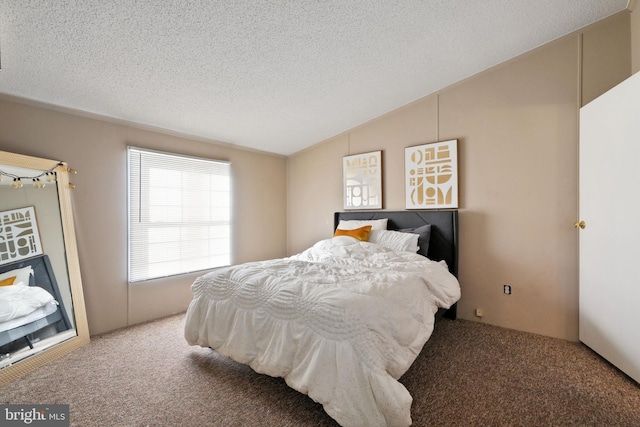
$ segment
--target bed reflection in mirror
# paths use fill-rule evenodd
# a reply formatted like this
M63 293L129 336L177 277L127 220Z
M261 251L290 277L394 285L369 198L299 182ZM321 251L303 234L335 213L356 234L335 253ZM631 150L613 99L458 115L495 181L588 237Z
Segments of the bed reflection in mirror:
M0 383L23 373L88 341L88 332L80 283L73 221L68 218L70 211L68 193L68 181L66 165L59 162L0 152L0 265ZM79 343L79 329L83 336ZM32 167L18 166L23 163Z

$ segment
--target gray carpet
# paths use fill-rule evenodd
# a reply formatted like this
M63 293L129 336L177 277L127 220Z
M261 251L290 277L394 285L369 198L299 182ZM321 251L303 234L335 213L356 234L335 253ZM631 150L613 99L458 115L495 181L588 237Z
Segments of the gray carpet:
M257 374L247 367L220 356L212 350L187 346L182 335L184 315L178 315L93 338L90 344L34 372L0 387L0 403L68 403L73 426L276 426L280 427L333 426L338 425L311 399L288 388L282 379ZM401 380L414 398L412 416L415 426L640 426L640 386L583 345L462 320L442 320L421 354Z

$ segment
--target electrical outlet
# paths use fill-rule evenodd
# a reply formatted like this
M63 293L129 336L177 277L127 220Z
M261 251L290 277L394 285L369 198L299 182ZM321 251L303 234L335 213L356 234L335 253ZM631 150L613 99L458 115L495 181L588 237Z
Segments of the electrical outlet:
M484 313L483 314L483 309L479 308L476 308L475 312L475 316L478 317L483 317Z
M511 285L507 284L506 283L503 287L503 290L504 294L510 295L512 293L511 289Z

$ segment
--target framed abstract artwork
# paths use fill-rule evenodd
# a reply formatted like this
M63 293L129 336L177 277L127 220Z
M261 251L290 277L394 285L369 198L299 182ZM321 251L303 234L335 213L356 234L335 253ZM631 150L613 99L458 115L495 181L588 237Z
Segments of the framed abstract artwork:
M35 208L33 206L0 212L0 265L9 263L39 255L43 253L35 215Z
M343 158L344 207L345 210L350 209L382 209L382 191L381 172L382 164L381 151L367 153L347 156Z
M458 208L457 140L450 140L405 148L405 187L406 209L425 209Z

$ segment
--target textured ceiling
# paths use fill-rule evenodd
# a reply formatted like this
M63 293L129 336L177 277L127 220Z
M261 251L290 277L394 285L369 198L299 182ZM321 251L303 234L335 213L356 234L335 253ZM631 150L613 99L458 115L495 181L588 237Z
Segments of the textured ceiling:
M185 134L287 155L336 135L440 89L626 8L627 0L191 0L138 1L130 0L0 0L0 93L7 94Z

